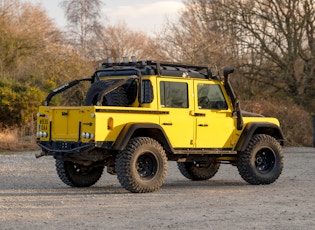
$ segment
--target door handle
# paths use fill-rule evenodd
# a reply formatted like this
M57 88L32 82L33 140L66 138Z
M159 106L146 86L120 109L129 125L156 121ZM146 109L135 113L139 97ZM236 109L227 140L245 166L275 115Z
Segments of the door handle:
M204 113L193 113L190 115L194 116L199 117L204 117L207 115Z
M163 125L167 125L171 126L172 124L172 122L165 122L161 124Z
M203 127L208 127L208 124L198 124L198 126Z

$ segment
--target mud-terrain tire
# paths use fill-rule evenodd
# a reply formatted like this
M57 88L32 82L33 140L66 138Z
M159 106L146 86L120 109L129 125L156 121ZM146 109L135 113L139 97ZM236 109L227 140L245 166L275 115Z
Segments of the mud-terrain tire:
M151 138L145 137L137 137L130 140L125 150L118 154L116 160L116 167L117 177L121 185L127 190L134 193L139 193L152 192L159 189L164 182L166 176L167 168L167 158L164 150L160 144L155 140Z
M236 164L238 169L239 173L244 180L250 184L256 185L265 184L270 184L277 180L281 173L283 168L283 156L282 147L276 139L271 136L263 134L259 134L253 136L244 152L238 153L237 160Z
M99 180L102 175L104 167L102 166L95 168L89 168L75 163L71 161L65 161L56 159L56 167L57 173L62 182L72 187L88 187L93 185Z
M92 84L88 91L87 92L84 104L86 106L96 105L98 99L100 95L106 89L115 83L115 81L113 80L109 80L105 81L98 81ZM123 87L118 87L118 88L105 95L103 99L102 104L104 106L127 106L129 102L126 91L125 91Z
M177 164L178 168L182 175L188 179L196 181L201 180L207 180L211 178L218 172L220 165L220 163L216 162L209 162L205 163L195 162L177 162Z

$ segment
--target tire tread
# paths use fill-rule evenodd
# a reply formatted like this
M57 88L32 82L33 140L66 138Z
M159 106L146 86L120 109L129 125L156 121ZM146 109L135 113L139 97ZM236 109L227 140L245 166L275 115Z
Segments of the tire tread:
M116 162L116 167L117 177L121 185L127 190L131 192L138 193L152 192L158 190L162 185L165 179L167 170L167 158L164 150L160 144L155 140L151 138L147 137L138 137L130 140L125 150L121 153L117 155ZM162 167L162 173L158 181L152 185L144 186L135 179L133 174L131 162L133 161L133 156L135 152L141 145L149 145L154 147L158 151L163 163L160 167Z
M244 152L238 153L237 160L237 166L240 176L247 182L254 185L266 184L270 184L277 180L281 173L283 168L283 155L282 148L279 143L276 139L269 135L263 134L259 134L253 136L249 143ZM274 169L266 176L262 176L255 172L251 163L254 152L256 147L262 144L266 146L273 148L276 154L276 164Z

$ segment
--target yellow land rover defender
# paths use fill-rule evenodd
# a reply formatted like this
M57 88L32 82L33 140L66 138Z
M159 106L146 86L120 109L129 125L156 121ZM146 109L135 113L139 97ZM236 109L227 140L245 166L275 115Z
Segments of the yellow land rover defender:
M224 69L224 77L213 76L209 67L149 61L125 61L115 63L110 59L89 78L75 80L51 92L47 97L44 106L39 107L37 126L37 143L43 150L37 157L50 155L56 159L56 168L58 176L67 185L75 187L86 187L95 184L100 178L106 165L108 173L117 175L120 184L127 190L138 193L151 192L160 188L165 180L167 168L167 161L176 161L181 174L190 180L206 180L212 178L217 172L221 163L229 163L237 167L240 175L247 182L254 185L274 183L281 174L283 167L283 157L282 146L284 142L279 122L276 118L269 118L240 110L239 102L229 82L229 76L234 70L232 66ZM53 96L83 81L90 81L91 85L86 94L84 106L68 107L48 106Z

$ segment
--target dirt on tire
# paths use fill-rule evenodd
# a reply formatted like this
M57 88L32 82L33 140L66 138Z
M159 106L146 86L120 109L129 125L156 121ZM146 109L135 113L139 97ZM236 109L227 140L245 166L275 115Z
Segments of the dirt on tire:
M36 160L33 153L0 154L0 230L14 229L100 229L234 229L313 229L315 225L315 148L286 148L284 152L284 168L282 174L275 183L267 185L250 185L243 180L234 166L222 164L216 175L209 180L197 181L188 180L179 171L175 162L168 162L168 170L166 179L161 189L152 193L136 194L126 191L120 184L115 176L104 173L102 177L94 186L86 188L74 188L67 186L58 178L55 167L55 160L50 157L43 157Z

